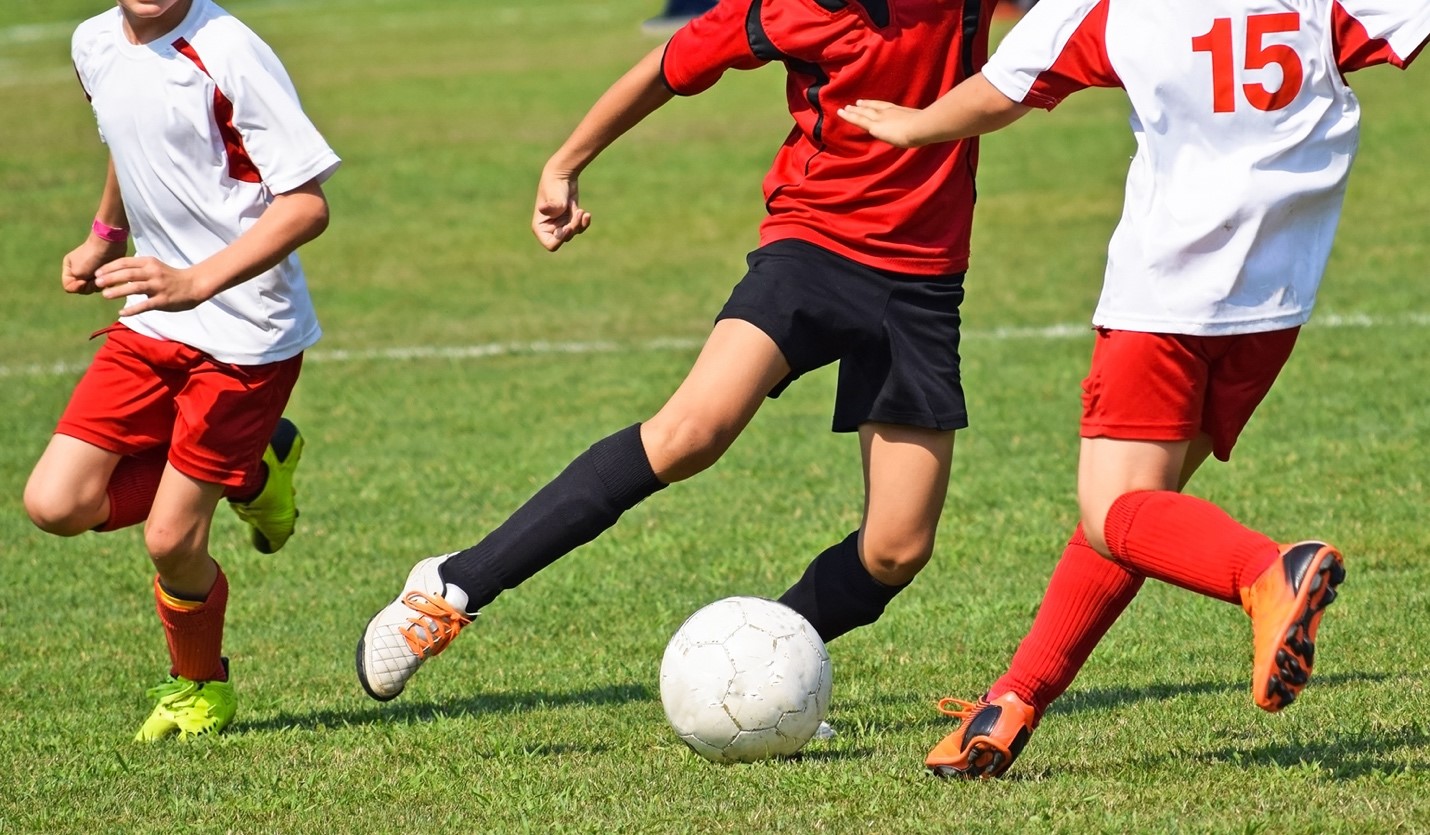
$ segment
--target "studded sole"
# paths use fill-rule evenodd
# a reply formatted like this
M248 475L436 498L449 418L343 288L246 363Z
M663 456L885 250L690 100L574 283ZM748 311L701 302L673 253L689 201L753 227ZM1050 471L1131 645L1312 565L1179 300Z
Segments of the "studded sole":
M1322 559L1311 582L1307 603L1300 617L1288 628L1283 645L1276 655L1277 671L1267 680L1266 695L1276 711L1282 709L1294 702L1309 681L1314 659L1314 637L1312 633L1316 617L1336 599L1338 586L1345 580L1345 568L1333 554L1328 553Z

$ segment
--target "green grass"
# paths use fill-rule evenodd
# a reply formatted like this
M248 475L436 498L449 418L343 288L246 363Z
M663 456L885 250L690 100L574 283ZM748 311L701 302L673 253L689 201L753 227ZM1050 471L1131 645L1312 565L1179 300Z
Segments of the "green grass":
M1072 522L1078 388L1090 342L1050 327L1088 321L1131 147L1120 93L1088 91L985 142L964 343L973 425L960 439L936 560L878 624L834 643L836 740L811 745L802 761L715 768L688 753L665 727L655 685L663 643L689 611L725 594L779 594L817 551L855 526L862 497L856 444L827 432L834 375L815 373L765 409L718 467L643 504L605 536L504 597L395 703L372 703L355 684L351 656L359 631L419 557L470 544L593 440L652 413L678 382L755 241L761 175L788 125L779 70L731 74L710 94L673 103L603 156L582 181L593 231L552 257L526 231L538 168L603 87L651 46L636 24L659 10L656 0L230 2L283 56L312 115L347 162L329 185L334 225L303 252L328 336L312 353L290 412L307 433L300 536L274 557L249 552L237 519L222 511L212 545L233 583L227 640L242 706L233 732L204 744L140 747L129 742L166 660L147 589L149 571L137 531L62 540L42 535L25 520L20 491L113 305L60 293L59 258L81 240L98 194L104 157L67 60L68 30L103 2L20 0L0 7L0 250L10 307L0 340L0 832L469 832L1424 831L1430 823L1430 580L1424 438L1430 437L1427 170L1423 148L1430 112L1424 68L1355 75L1366 113L1361 155L1317 317L1231 462L1200 474L1193 488L1274 537L1329 536L1347 551L1350 578L1326 620L1316 682L1294 709L1272 717L1251 706L1249 628L1238 609L1150 583L1040 728L1008 781L946 784L922 776L921 757L952 725L931 707L939 695L973 696L999 674L1028 624ZM400 358L400 348L506 347L495 356ZM564 354L550 343L608 344L606 350Z

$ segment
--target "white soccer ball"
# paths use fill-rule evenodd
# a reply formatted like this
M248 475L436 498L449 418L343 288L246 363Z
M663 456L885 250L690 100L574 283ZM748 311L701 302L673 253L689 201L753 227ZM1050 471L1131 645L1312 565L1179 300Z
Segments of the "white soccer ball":
M663 657L660 673L660 692L667 719L680 738L705 759L720 763L747 762L795 754L813 737L827 713L832 683L832 667L825 645L808 620L783 604L756 597L730 597L707 605L690 616L670 640Z

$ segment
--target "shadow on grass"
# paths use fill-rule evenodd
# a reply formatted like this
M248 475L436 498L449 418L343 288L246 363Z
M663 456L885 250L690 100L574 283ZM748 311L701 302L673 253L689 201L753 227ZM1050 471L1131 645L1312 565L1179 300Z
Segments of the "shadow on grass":
M1066 713L1077 713L1105 709L1120 705L1144 701L1163 700L1178 696L1223 693L1244 693L1250 698L1249 681L1243 680L1232 683L1224 682L1206 682L1167 684L1153 684L1141 687L1098 688L1068 692L1050 707L1047 713L1054 716ZM1394 677L1388 673L1374 672L1357 672L1317 675L1313 677L1310 687L1334 687L1342 685L1385 681Z
M1250 703L1249 683L1245 680L1234 682L1195 682L1152 684L1136 687L1098 688L1069 691L1048 709L1047 715L1053 717L1103 711L1138 702L1167 700L1178 696L1221 694L1243 694ZM861 705L927 705L928 711L901 721L879 721L880 732L920 729L943 729L951 720L936 711L937 698L931 698L925 693L884 694L862 699L859 704L840 705L836 700L832 722L837 725L841 713L848 719L857 720ZM1381 671L1316 675L1310 687L1334 687L1392 680L1398 676ZM970 701L978 698L978 692L957 695ZM948 730L957 726L948 724Z
M1285 769L1304 769L1333 780L1346 781L1407 771L1413 767L1388 761L1391 752L1402 749L1423 750L1430 746L1430 734L1419 728L1406 727L1392 730L1370 729L1327 730L1328 738L1309 744L1285 744L1260 746L1250 749L1222 748L1209 753L1212 757L1246 766L1272 766Z
M267 719L237 723L224 733L233 737L293 731L317 731L356 725L404 725L425 724L440 719L531 711L573 706L604 707L659 700L658 694L651 687L635 684L620 684L567 692L536 691L480 694L442 701L373 703L368 708L354 710L336 709L296 713L281 713ZM792 759L816 761L863 759L870 755L869 749L835 750L821 748L814 750L806 749ZM556 755L567 753L597 753L608 748L566 744L534 743L522 749L529 754Z
M237 735L285 730L319 730L347 725L427 723L437 719L461 717L477 714L497 714L530 711L569 706L613 706L656 698L652 690L643 685L625 684L562 692L550 691L477 694L438 702L396 701L385 704L374 702L366 709L336 709L297 713L281 713L265 720L241 722L227 733Z

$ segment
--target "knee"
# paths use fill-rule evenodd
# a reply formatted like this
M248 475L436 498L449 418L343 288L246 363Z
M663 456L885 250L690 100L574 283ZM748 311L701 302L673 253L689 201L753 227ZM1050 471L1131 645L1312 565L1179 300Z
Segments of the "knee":
M910 582L931 560L934 538L930 535L872 535L866 529L862 545L862 557L866 568L874 579L887 585L898 586Z
M145 526L144 536L146 548L154 565L161 575L167 574L181 568L197 557L206 557L206 551L197 532L188 528L171 526L151 519Z
M658 477L665 483L671 483L691 477L715 464L733 442L739 430L689 416L670 418L659 415L642 425L642 440L652 467Z
M90 530L105 520L98 518L99 508L86 505L80 498L72 495L62 495L59 491L48 490L32 481L26 487L23 500L26 512L33 523L44 532L61 536L74 536Z

